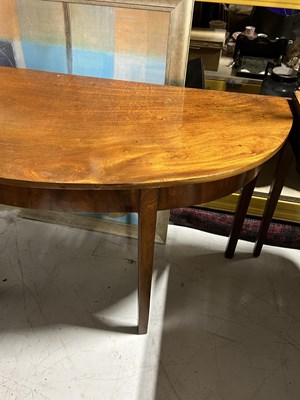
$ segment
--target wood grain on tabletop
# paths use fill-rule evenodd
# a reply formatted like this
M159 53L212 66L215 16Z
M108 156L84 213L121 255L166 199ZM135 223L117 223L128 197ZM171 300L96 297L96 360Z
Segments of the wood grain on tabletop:
M93 78L8 68L0 68L1 89L0 108L0 146L1 150L0 183L8 183L47 187L105 188L114 187L121 188L167 186L180 183L213 181L235 175L256 167L276 153L288 135L292 122L290 108L286 99L280 98L191 89Z

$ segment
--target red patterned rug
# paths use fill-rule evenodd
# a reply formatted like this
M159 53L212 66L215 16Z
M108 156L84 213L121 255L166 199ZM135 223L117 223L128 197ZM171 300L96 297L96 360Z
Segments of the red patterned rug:
M170 222L176 225L189 227L201 230L207 232L224 236L229 236L234 215L233 213L228 213L196 207L191 207L187 208L173 209L170 214ZM265 244L276 246L289 248L300 249L300 224L286 223L285 222L273 221L270 225L266 241ZM240 239L252 242L255 242L257 236L260 223L260 218L251 217L247 217L244 222L240 237Z

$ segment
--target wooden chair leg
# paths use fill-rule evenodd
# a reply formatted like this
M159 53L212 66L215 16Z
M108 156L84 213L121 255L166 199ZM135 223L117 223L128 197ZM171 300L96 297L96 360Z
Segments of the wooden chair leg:
M289 141L286 142L280 153L275 172L273 180L268 197L265 207L264 212L257 239L254 248L253 254L256 258L260 255L262 248L263 244L265 241L270 223L271 221L280 195L290 166L293 159L293 152Z
M255 186L258 177L256 177L246 185L242 190L242 192L239 198L231 232L229 238L226 250L225 251L225 258L232 258L234 255L237 243L242 227L248 208Z
M158 189L150 189L148 190L141 190L140 197L138 231L138 310L138 334L147 334L149 315L151 290L152 272L153 268L154 248L156 223L158 200Z

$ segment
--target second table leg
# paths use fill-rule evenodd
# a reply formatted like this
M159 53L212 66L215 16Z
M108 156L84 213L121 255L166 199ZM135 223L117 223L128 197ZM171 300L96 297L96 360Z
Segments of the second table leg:
M225 253L225 258L231 258L234 256L235 250L237 243L248 208L255 186L258 177L256 177L246 185L242 190L238 203L236 211L233 222L232 228Z

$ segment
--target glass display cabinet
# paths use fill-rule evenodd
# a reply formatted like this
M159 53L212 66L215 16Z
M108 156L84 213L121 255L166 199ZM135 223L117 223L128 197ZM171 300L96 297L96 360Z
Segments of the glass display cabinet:
M205 69L205 84L207 89L234 91L241 92L259 94L261 86L262 80L236 76L232 69L227 67L233 60L233 54L229 55L225 52L221 55L217 70L211 70ZM300 177L296 171L295 166L292 166L289 172L288 180L278 203L274 218L300 223ZM273 166L271 162L262 174L262 180L258 182L258 186L249 208L249 214L257 216L261 216L266 202L267 194L273 176L275 161ZM250 8L258 7L263 8L271 7L272 8L283 8L288 10L300 10L300 4L299 0L234 0L229 2L232 5L248 6ZM210 208L228 211L234 211L238 198L238 194L234 194L205 205ZM220 1L211 0L201 1L195 0L194 20L197 7L204 5L222 5ZM296 28L300 30L300 18Z

